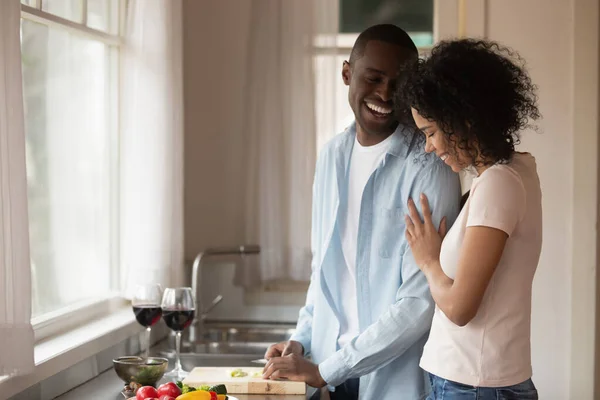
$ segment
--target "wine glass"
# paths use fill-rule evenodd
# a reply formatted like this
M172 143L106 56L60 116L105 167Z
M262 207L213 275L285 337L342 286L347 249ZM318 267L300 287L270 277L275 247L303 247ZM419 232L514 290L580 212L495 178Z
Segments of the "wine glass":
M162 300L162 316L167 326L175 332L176 336L176 359L175 368L164 375L168 377L174 377L181 379L188 375L189 371L184 371L181 366L180 357L181 332L191 324L194 318L195 308L194 296L190 287L182 287L180 288L169 288L165 289Z
M149 284L147 285L138 285L135 290L132 302L133 311L138 322L140 324L146 328L146 343L144 355L147 359L149 355L151 327L160 320L162 312L161 306L162 292L162 287L158 284Z

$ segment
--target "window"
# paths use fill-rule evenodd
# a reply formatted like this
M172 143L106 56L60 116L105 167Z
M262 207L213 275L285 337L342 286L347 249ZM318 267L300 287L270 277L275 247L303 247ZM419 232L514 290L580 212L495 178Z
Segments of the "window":
M340 33L346 33L355 34L362 31L372 25L384 23L395 24L410 33L417 46L431 46L433 42L433 0L340 0L340 10L339 29Z
M348 89L341 80L341 68L344 60L348 59L353 45L360 32L373 25L383 23L392 23L407 31L419 49L424 50L432 46L433 42L433 0L339 0L338 7L338 31L334 40L327 33L316 38L316 47L315 66L317 125L317 145L319 150L332 136L342 131L355 119L348 103L347 94Z
M25 114L32 281L32 315L34 324L113 296L118 291L118 240L117 236L118 194L118 86L119 28L123 5L120 0L22 0L21 40Z

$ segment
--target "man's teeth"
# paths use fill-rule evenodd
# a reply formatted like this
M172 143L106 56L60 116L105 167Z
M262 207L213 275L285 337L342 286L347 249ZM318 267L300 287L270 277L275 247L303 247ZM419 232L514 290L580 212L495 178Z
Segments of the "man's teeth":
M441 156L440 155L440 159L443 161L444 161L448 158L448 154L445 154Z
M367 107L372 110L379 113L384 114L390 114L392 111L392 109L381 107L374 104L368 103L366 103Z

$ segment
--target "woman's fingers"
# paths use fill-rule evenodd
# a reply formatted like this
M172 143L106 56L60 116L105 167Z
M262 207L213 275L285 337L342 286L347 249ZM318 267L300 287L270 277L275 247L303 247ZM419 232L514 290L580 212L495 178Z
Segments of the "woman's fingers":
M418 233L420 231L423 224L419 215L418 211L414 202L412 199L409 199L408 202L409 215L413 226L413 231L414 233Z
M447 220L445 216L441 219L440 226L438 232L440 236L442 239L443 240L447 232Z
M414 236L414 225L409 215L405 215L404 220L405 218L406 233L406 237L408 238Z
M429 205L428 199L426 195L422 194L421 193L420 198L421 204L423 212L423 216L425 224L426 225L431 225L433 226L431 215L431 211Z

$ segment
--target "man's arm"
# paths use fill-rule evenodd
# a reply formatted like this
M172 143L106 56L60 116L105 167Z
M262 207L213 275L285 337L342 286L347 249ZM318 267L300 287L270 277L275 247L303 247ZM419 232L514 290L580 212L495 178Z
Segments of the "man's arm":
M315 291L318 290L318 283L316 280L314 267L313 269L308 290L305 304L300 310L295 332L287 342L282 342L271 345L267 350L265 354L265 359L269 360L278 357L294 354L307 356L311 350L312 323L313 317L314 301Z
M315 283L314 270L311 276L311 281L307 292L307 296L305 305L300 310L296 329L293 335L291 336L290 341L295 341L300 343L303 348L303 353L306 357L310 352L311 348L312 322L313 318L314 298L314 294L317 284Z
M407 244L402 263L402 284L397 293L396 300L380 318L351 342L319 365L320 374L328 385L336 386L347 379L365 375L386 365L401 355L423 337L430 328L434 307L426 278L416 264ZM436 162L418 174L412 187L410 197L417 198L423 192L431 199L433 221L438 226L441 218L446 216L449 228L458 214L461 191L458 175L440 163Z
M313 184L312 203L311 241L312 257L311 268L312 272L305 305L301 308L295 332L292 336L290 340L299 342L303 347L303 351L305 356L309 354L311 350L311 342L313 313L316 294L319 289L319 281L317 275L318 271L317 264L320 259L320 249L321 247L319 230L321 226L322 200L322 196L321 185L323 185L321 178L323 171L327 152L323 151L318 159L315 170L315 175Z

